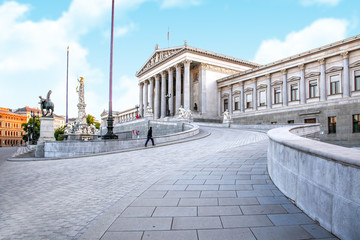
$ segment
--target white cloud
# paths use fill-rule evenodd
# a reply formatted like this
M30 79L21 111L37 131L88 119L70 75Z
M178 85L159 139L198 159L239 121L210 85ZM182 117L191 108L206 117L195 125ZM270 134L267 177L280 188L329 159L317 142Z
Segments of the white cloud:
M85 77L85 98L87 105L86 112L99 116L109 97L103 96L109 92L102 93L99 89L103 82L107 82L108 74L108 66L103 70L89 63L89 49L85 48L80 41L91 31L109 23L109 14L111 10L111 1L95 0L72 0L68 11L64 12L61 17L55 20L48 20L32 21L25 18L31 6L12 2L6 2L0 5L0 32L5 33L0 35L0 83L2 91L0 98L1 106L5 107L16 108L25 106L36 107L39 95L45 96L49 88L53 92L51 98L55 105L55 114L65 114L66 47L70 45L69 92L69 117L77 116L77 96L75 89L79 75ZM137 6L147 0L121 0L116 2L116 8L122 13ZM122 36L136 27L135 23L131 23L117 32L118 36ZM134 88L138 87L135 80Z
M201 4L201 1L199 0L163 0L161 4L161 8L165 9L166 8L182 7L181 8L192 6L197 6Z
M300 4L304 6L318 5L322 5L335 6L339 4L340 0L300 0Z
M129 32L135 29L136 29L136 25L132 22L131 23L127 25L122 27L118 27L114 29L114 37L120 37L127 34Z
M349 24L346 20L327 18L329 19L320 19L314 22L309 26L297 32L293 32L288 34L283 41L276 39L271 39L263 41L260 46L256 53L253 61L262 64L268 63L277 60L321 46L346 38L346 32Z

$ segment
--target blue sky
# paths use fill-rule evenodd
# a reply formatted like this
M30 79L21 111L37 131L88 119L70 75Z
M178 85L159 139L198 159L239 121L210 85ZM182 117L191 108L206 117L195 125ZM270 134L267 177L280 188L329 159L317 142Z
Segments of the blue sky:
M186 39L188 45L259 63L266 63L352 36L360 34L359 18L360 4L357 0L227 0L220 1L209 0L115 0L116 4L115 16L113 109L118 111L133 107L138 103L138 88L135 74L153 52L156 42L160 48L168 47L167 32L170 27L170 47L182 45ZM98 118L103 110L108 108L108 95L111 0L0 0L0 107L16 108L26 106L37 107L38 95L45 96L49 88L53 91L52 100L55 104L55 113L65 116L66 47L70 45L69 94L69 117L77 117L76 79L80 76L85 77L85 99L87 106L86 111Z

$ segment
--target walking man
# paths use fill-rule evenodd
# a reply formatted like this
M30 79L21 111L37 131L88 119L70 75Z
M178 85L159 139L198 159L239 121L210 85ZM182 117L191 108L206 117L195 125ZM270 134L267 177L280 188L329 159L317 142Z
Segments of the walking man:
M154 141L152 135L152 127L150 127L149 131L148 129L147 140L145 144L145 147L147 147L147 144L150 139L152 141L152 145L155 146Z

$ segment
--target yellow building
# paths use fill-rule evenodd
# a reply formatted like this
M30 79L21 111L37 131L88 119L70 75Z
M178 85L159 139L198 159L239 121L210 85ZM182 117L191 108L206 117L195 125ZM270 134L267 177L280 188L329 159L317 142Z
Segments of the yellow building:
M22 127L22 123L27 123L27 117L16 113L10 112L9 108L4 108L0 107L0 147L5 146L17 146L25 144L22 138L22 135L27 133L25 132L24 132Z

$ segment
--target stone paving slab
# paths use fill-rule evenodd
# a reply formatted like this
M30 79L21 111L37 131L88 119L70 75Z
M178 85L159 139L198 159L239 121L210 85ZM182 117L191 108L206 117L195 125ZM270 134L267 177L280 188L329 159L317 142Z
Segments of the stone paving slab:
M221 239L232 240L240 240L238 239L245 240L256 240L249 228L235 228L233 229L226 229L206 230L199 230L198 232L199 236L199 240L217 240Z
M279 191L269 178L266 168L267 137L262 133L239 130L208 128L211 133L210 137L192 142L108 155L50 162L4 163L0 170L0 236L5 239L172 239L263 239L272 234L280 239L285 236L295 239L299 237L303 239L332 238L335 237L310 220Z

